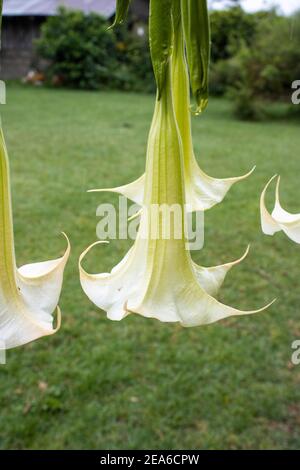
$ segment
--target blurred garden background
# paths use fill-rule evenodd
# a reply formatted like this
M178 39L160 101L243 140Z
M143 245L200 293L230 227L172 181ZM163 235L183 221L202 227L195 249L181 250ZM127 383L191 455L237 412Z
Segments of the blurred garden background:
M67 269L60 305L63 313L62 329L56 335L7 352L7 365L0 367L0 447L4 449L209 449L300 448L300 367L291 363L291 343L300 337L299 247L281 233L269 238L261 233L259 217L259 196L266 182L275 172L282 175L282 206L291 212L300 212L299 176L300 106L291 103L292 83L300 78L300 13L285 15L276 8L248 13L234 0L211 12L212 42L211 99L205 115L193 119L193 131L196 154L202 169L212 176L223 177L243 174L257 164L255 174L232 188L224 202L205 214L205 247L192 255L200 265L213 266L238 258L251 242L249 257L228 275L219 298L224 302L242 309L258 308L277 296L277 302L270 310L247 318L234 318L207 327L187 329L132 315L120 323L111 322L89 302L80 288L77 265L79 253L96 239L96 207L103 202L118 202L117 196L109 194L88 194L86 190L97 187L109 187L133 181L144 171L147 137L154 104L154 84L147 43L147 2L133 1L128 23L115 30L107 30L115 9L104 15L65 8L55 15L4 15L1 66L1 77L7 82L7 105L0 108L11 161L16 248L18 265L57 257L64 249L63 230L69 235L73 250ZM91 272L110 270L130 247L130 242L117 240L94 251L87 264ZM267 207L273 207L271 190ZM30 35L27 29L29 18L31 22ZM107 5L115 2L97 2Z

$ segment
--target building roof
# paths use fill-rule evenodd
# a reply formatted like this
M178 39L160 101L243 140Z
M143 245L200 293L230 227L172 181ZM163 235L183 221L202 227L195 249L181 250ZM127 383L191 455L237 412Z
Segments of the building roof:
M107 18L111 17L115 12L116 0L3 0L3 16L50 16L55 15L59 6L64 6L67 8L80 10L86 13L93 12L100 14Z

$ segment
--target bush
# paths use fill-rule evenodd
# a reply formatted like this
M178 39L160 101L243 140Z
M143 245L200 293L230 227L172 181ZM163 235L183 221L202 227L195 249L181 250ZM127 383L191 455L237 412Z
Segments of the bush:
M108 24L103 18L93 13L86 15L79 11L71 11L61 8L57 16L49 17L42 27L41 36L37 43L37 51L41 58L46 59L48 65L46 69L46 76L51 83L71 87L86 89L95 89L114 86L115 82L118 82L116 54L116 39L113 31L107 30Z
M224 10L213 11L210 15L212 42L212 62L215 63L221 60L226 60L234 56L243 44L250 45L255 35L258 21L267 13L248 14L239 6L234 6Z
M261 103L259 103L252 94L250 90L246 88L242 88L238 89L233 89L228 92L228 96L232 98L233 104L233 110L234 114L238 119L246 121L259 121L264 119L265 115Z
M245 40L242 33L239 41L234 40L235 35L224 29L222 33L215 32L215 37L223 38L224 49L220 59L212 63L211 72L211 93L219 95L225 94L230 89L230 96L234 102L234 111L237 116L243 119L257 120L268 114L267 105L273 102L290 104L291 100L291 85L294 80L300 78L300 13L295 14L291 17L284 17L277 15L275 11L262 14L254 14L256 21L252 23L255 27L251 34L251 40ZM235 8L235 14L227 12L223 17L224 12L220 15L223 23L227 25L235 19L238 12ZM242 31L246 31L247 22L243 20ZM224 23L224 16L228 21ZM252 25L250 20L247 24ZM229 55L234 51L234 55ZM263 102L263 106L258 104Z
M143 25L145 34L141 37L137 35L134 29L129 26L132 25L132 19L129 17L126 24L116 27L115 32L117 39L117 60L119 65L120 87L125 90L147 92L155 92L155 83L150 53L147 29L146 25Z
M239 61L234 57L228 60L221 60L216 63L212 65L210 73L210 93L216 96L221 96L225 94L232 85L241 81L241 77L242 73Z
M156 88L150 54L149 46L147 38L141 39L133 36L128 40L127 53L127 61L129 72L132 78L132 84L131 89L134 91L139 91L149 93L155 92Z
M258 26L254 42L242 50L237 54L236 59L239 63L243 76L243 85L248 88L255 97L272 101L283 101L290 102L291 98L291 83L300 76L300 51L299 47L300 37L300 13L290 18L277 16L273 16L272 20L262 20Z
M113 30L108 30L109 23L100 16L95 14L84 15L81 11L71 11L61 8L57 16L49 17L42 27L40 39L36 43L38 56L46 63L44 70L48 83L55 85L83 89L103 89L114 88L133 91L151 92L155 90L155 86L147 36L140 38L128 29L128 23Z

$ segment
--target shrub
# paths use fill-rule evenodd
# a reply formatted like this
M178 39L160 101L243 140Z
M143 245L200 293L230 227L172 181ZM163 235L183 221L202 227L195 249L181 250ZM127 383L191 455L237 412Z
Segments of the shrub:
M224 94L230 89L230 96L234 102L234 113L242 119L258 120L268 114L268 105L273 102L283 102L287 104L291 103L291 85L294 80L300 78L300 50L298 46L300 42L300 13L295 14L291 17L282 17L272 11L264 15L256 14L256 18L260 18L255 27L255 33L250 41L240 41L234 55L218 61L212 64L211 77L211 92L217 94Z
M281 100L290 102L291 96L291 85L294 80L300 76L300 50L298 46L300 39L300 13L290 18L277 16L273 16L272 21L268 20L262 20L258 27L254 42L242 50L237 54L236 59L239 63L243 76L243 85L249 89L255 97L275 101Z
M242 72L239 61L234 57L227 60L221 60L216 63L212 65L210 73L210 90L211 94L218 96L223 96L232 85L241 81Z
M233 110L234 114L238 119L246 121L259 121L264 119L265 115L262 104L257 101L249 89L245 88L241 88L239 89L232 89L228 92L228 96L230 96L233 102Z
M210 16L211 23L212 45L212 62L215 63L219 61L228 59L234 56L239 50L242 44L250 45L255 35L258 21L266 13L251 14L247 13L239 6L234 6L224 10L213 11Z
M84 15L81 11L70 11L61 7L57 16L49 17L42 27L41 36L36 44L38 56L46 62L45 73L48 83L60 86L85 89L114 88L132 91L155 92L155 86L147 36L141 38L128 29L129 19L126 25L120 26L113 30L108 30L109 23L100 16L95 14Z
M50 82L65 86L86 89L94 89L113 86L118 83L116 53L116 39L113 31L107 30L108 24L103 18L93 13L86 15L79 11L71 11L61 8L57 16L49 17L42 27L41 36L37 43L37 51L41 58L46 59L47 63L46 75Z
M147 38L141 39L133 36L128 40L127 55L127 60L128 66L132 79L132 85L131 89L134 91L140 91L148 93L154 93L156 89L151 59L150 54L149 46Z
M117 61L119 65L119 72L120 87L125 90L147 92L154 92L156 88L151 60L147 30L146 25L143 25L144 32L144 36L138 36L132 26L133 22L130 16L125 24L115 28L115 32L117 39Z

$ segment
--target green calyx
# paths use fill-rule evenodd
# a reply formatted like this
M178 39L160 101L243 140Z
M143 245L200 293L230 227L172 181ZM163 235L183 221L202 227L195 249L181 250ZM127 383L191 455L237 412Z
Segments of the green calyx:
M150 0L149 36L150 45L150 49L154 73L157 85L158 93L158 99L160 99L166 80L167 70L172 51L173 34L172 13L172 8L173 0Z
M210 58L210 36L209 19L207 5L207 0L150 0L150 10L149 33L151 57L158 90L158 94L159 100L165 84L167 67L171 56L173 52L173 45L182 27L183 30L184 41L189 71L189 78L192 91L196 101L196 107L195 114L199 114L204 111L208 103L208 73Z

